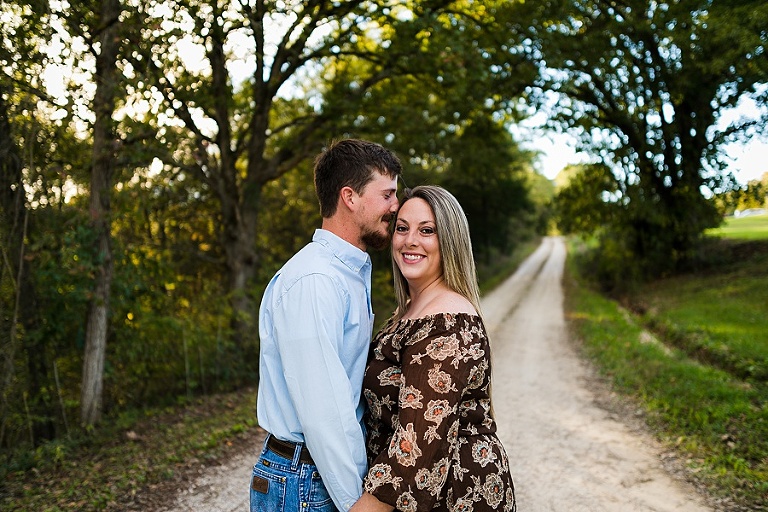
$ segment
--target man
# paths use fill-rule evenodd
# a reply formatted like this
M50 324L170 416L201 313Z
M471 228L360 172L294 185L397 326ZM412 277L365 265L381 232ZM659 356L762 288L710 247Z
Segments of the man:
M397 179L402 171L401 163L393 153L378 144L356 139L346 139L332 143L315 161L315 186L321 209L322 227L316 230L312 241L291 258L274 276L265 290L259 314L260 355L260 378L257 407L258 422L269 433L259 458L254 467L250 495L252 512L311 511L348 511L362 495L362 480L367 468L361 389L374 318L371 306L371 259L365 251L369 248L384 249L389 241L389 225L397 211Z

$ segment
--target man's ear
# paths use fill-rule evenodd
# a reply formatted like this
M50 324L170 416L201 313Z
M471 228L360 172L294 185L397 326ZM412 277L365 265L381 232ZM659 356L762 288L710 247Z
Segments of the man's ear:
M342 188L340 192L340 200L349 210L354 211L357 207L358 202L359 198L356 192L352 188L347 186Z

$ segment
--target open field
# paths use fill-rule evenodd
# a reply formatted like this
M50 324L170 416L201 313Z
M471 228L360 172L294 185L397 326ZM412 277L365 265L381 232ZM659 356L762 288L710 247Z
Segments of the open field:
M732 239L751 240L763 240L768 239L768 213L762 215L758 215L743 217L728 217L722 227L708 231L708 235L719 236Z
M719 232L725 239L711 240L700 259L700 270L647 284L619 302L605 298L580 282L573 267L567 287L568 307L572 328L583 343L585 353L594 360L617 389L638 403L645 413L648 422L664 442L680 452L711 492L735 500L743 510L767 510L768 496L768 243L768 216L730 219Z

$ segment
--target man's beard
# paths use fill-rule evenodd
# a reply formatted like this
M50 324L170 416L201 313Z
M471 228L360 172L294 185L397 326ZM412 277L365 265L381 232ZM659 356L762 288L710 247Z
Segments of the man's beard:
M366 246L375 250L382 250L387 248L391 240L391 236L388 229L384 234L379 231L367 231L362 234L361 239ZM383 221L391 222L395 216L394 214L389 214L382 217Z
M389 233L383 234L379 232L370 231L362 234L361 239L366 246L375 250L381 250L386 249L390 241L390 237Z

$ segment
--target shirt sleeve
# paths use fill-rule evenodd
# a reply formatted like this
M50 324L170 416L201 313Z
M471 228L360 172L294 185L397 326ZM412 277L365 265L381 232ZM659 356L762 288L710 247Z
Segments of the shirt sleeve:
M398 403L399 414L394 422L394 432L388 446L372 463L365 482L365 489L382 501L394 506L410 505L415 510L431 510L446 481L451 464L451 455L458 440L459 418L459 403L470 377L469 348L462 342L467 336L459 336L456 331L434 330L425 338L412 345L406 343L401 360L402 370Z
M329 276L313 274L301 278L287 290L277 302L273 312L273 325L283 327L275 327L278 348L289 393L302 428L305 441L333 501L340 510L347 511L362 495L362 478L367 464L363 429L357 418L357 408L359 404L359 390L361 383L352 383L340 356L342 350L368 350L365 343L361 348L344 346L344 322L348 299Z

